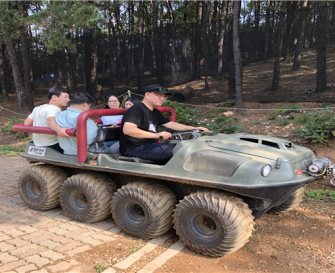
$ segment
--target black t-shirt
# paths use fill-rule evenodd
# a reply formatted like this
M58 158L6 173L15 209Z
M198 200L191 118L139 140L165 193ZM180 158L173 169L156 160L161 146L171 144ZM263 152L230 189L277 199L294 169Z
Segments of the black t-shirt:
M159 140L155 139L141 138L135 138L124 134L123 132L124 122L130 122L136 124L139 129L155 133L157 132L156 129L159 125L168 123L170 120L163 116L160 111L154 108L152 112L146 105L142 103L136 103L132 107L128 109L123 118L120 131L120 140L119 138L120 145L120 150L121 154L125 155L127 148L135 148L135 147L151 143L155 143Z

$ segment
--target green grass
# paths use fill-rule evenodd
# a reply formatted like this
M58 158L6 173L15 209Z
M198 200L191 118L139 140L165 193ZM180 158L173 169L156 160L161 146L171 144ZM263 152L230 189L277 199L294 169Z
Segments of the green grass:
M305 115L304 115L298 115L300 116L296 116L293 122L295 124L306 124L309 120L310 122L311 116Z
M305 191L305 199L308 200L317 200L315 201L329 200L335 202L335 191L324 190L316 190L312 191Z
M257 121L252 123L255 125L260 125L262 123L258 121Z
M3 155L9 155L7 156L17 155L25 151L25 145L20 145L19 147L4 145L0 145L0 154Z
M305 106L298 104L296 104L292 106L293 105L288 105L282 104L275 113L278 114L288 114L292 112L299 112L301 108L302 110L304 107Z
M95 267L96 271L96 272L100 273L107 269L107 267L103 267L103 266L98 265Z

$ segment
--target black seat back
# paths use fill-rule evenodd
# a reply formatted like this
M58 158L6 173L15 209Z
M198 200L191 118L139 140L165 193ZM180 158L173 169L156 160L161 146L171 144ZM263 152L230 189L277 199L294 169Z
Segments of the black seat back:
M106 142L108 141L119 140L120 132L120 127L112 128L106 128L102 127L98 129L97 136L95 142L96 143Z

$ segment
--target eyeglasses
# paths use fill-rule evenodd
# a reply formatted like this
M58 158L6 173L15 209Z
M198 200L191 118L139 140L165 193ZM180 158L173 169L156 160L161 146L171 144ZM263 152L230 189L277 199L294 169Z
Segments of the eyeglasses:
M117 100L110 100L112 101L108 101L108 103L113 102L113 103L116 102L120 102Z
M152 92L150 92L160 98L165 99L166 99L166 95L165 94L161 94Z
M165 91L166 93L167 89L163 87L155 87L145 92L161 91Z

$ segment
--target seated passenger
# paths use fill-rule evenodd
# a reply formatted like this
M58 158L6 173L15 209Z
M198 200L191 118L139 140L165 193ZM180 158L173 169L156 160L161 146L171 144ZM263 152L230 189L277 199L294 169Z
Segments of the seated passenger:
M56 120L57 124L62 127L65 127L73 129L77 129L77 121L78 117L82 112L90 109L91 104L95 101L93 97L86 93L78 92L80 93L75 93L71 101L71 105L64 111L57 115ZM58 137L60 147L64 150L64 154L71 155L77 155L77 137L62 138ZM98 128L97 127L92 119L87 119L87 144L89 145L95 140L97 133Z
M102 116L101 119L103 124L106 125L111 125L111 127L117 127L118 124L120 124L123 117L123 115L115 115L111 116ZM105 109L118 109L120 105L120 101L119 101L118 97L117 97L113 95L110 95L106 97L106 104Z
M135 97L129 97L124 101L125 103L125 108L128 109L135 104L141 102Z
M175 144L167 143L157 143L159 138L167 139L171 137L171 133L165 131L157 133L156 128L160 125L172 130L183 131L198 129L205 131L209 131L207 128L190 126L171 121L163 116L155 107L161 106L166 98L166 95L172 95L164 88L157 84L148 85L144 90L145 95L142 102L134 105L125 113L122 121L120 135L120 151L122 155L133 157L137 157L149 160L154 161L160 164L164 164L172 157Z
M120 146L119 141L111 141L109 142L104 142L104 145L108 147L110 147L110 152L114 153L115 154L119 154L120 152L119 150ZM133 97L128 97L125 101L125 108L128 109L135 104L140 102L137 98Z
M68 102L70 101L68 92L65 88L58 86L53 86L48 92L49 104L44 104L34 108L32 113L28 116L24 122L24 125L29 126L49 127L53 130L57 132L57 135L61 138L65 138L70 136L65 132L68 128L64 126L66 128L62 128L55 122L55 118L61 111L61 107L67 106ZM56 150L62 153L63 151L59 145L57 136L48 134L41 134L33 133L33 139L34 145L39 146L46 146Z

